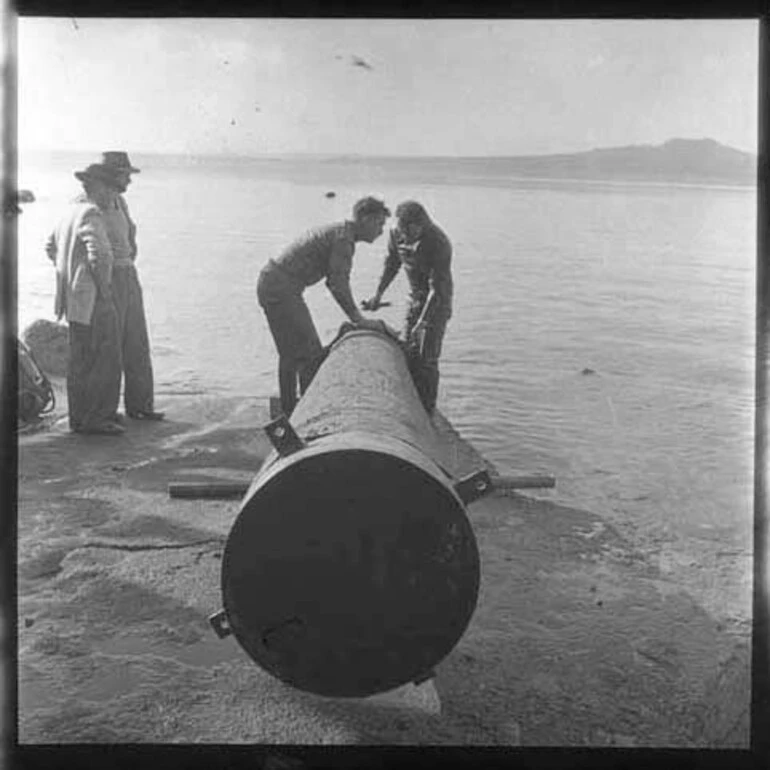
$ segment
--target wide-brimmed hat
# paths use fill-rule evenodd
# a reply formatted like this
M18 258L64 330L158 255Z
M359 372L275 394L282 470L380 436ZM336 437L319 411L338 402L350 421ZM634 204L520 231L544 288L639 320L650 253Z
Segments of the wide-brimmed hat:
M141 170L133 166L130 161L127 153L122 151L107 151L102 153L102 164L118 171L127 171L133 173L139 173Z
M109 185L113 185L116 181L115 170L103 164L96 163L88 165L83 171L74 171L74 175L79 181L96 180L101 181Z

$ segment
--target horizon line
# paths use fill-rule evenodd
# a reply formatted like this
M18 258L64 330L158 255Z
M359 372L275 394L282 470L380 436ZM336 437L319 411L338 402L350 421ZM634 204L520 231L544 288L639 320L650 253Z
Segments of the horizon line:
M709 142L724 148L751 155L758 155L758 149L753 151L745 150L720 142L709 137L692 138L680 137L673 137L659 143L645 143L594 147L584 150L521 154L401 154L299 151L259 152L203 151L157 150L131 149L129 153L140 156L194 157L217 158L244 158L260 160L291 158L370 159L388 159L399 160L422 159L449 160L468 159L475 160L498 159L541 158L589 154L597 151L660 148L673 141L682 141L694 143ZM42 148L16 148L17 156L50 154L93 155L95 151L87 149Z

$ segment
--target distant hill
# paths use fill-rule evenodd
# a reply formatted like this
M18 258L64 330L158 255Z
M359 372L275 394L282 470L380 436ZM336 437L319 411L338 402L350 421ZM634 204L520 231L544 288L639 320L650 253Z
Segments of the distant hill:
M756 183L756 155L731 148L711 139L698 140L675 138L657 146L641 145L602 149L572 154L503 157L495 158L496 172L513 176L639 181L704 182L752 185Z
M523 178L554 180L587 180L621 182L716 184L735 186L755 186L757 173L757 155L723 145L712 139L692 139L674 138L661 145L638 145L598 149L570 154L515 156L421 156L417 157L348 155L314 156L320 164L340 165L357 170L361 175L386 172L395 178L412 178L417 165L423 181L460 183ZM298 156L295 162L304 163Z
M140 167L142 156L154 167L184 168L204 162L260 166L260 173L282 178L288 170L327 184L330 178L324 168L345 169L358 180L386 179L411 181L417 173L424 182L449 183L477 183L481 180L505 183L514 178L609 181L739 185L754 186L756 182L757 155L726 146L712 139L673 138L660 145L638 145L598 149L578 153L522 156L415 156L315 155L310 154L237 156L153 155L149 153L136 153ZM55 152L41 156L43 161L69 175L72 169L85 162L78 154Z

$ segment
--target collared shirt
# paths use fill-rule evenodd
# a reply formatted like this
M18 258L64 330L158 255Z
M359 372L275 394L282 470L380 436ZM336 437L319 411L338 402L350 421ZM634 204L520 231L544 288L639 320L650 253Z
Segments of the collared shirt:
M303 288L310 286L325 278L327 284L332 291L349 289L350 276L355 245L352 222L343 222L312 229L290 244L273 262L299 286Z
M410 244L406 242L403 235L395 227L389 232L388 253L385 260L384 276L391 280L403 264L410 288L409 307L406 316L416 322L432 290L435 294L435 305L432 309L432 315L449 318L452 312L453 284L451 273L451 263L452 249L449 239L438 226L431 222L425 225L419 241Z

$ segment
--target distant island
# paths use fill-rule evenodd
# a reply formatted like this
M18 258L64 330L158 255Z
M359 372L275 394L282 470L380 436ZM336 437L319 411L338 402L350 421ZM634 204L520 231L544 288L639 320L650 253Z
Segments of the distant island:
M472 180L480 177L503 180L517 178L556 180L585 180L623 182L710 184L752 186L756 185L757 155L723 145L712 139L692 139L674 138L660 145L638 145L599 149L569 154L510 156L464 156L458 157L436 156L414 158L424 172L434 172L437 177ZM325 158L326 162L365 166L375 162L387 167L401 167L410 160L406 157L372 157L348 155Z
M706 182L745 185L755 185L757 170L757 156L723 145L712 139L688 139L674 138L661 145L639 145L593 150L579 153L533 156L501 157L496 159L499 171L517 176L608 180L678 182Z

